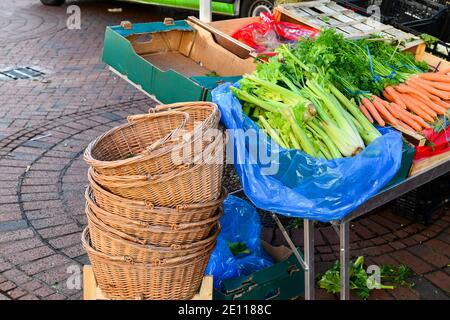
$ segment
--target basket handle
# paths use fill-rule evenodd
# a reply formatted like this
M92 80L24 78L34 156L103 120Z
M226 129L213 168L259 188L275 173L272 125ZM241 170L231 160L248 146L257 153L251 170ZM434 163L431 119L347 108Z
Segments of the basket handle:
M155 107L152 107L147 111L151 114L161 112L159 111L174 110L179 108L190 107L194 107L198 108L202 105L212 106L213 107L218 108L216 104L212 102L203 101L199 102L200 101L195 101L193 102L181 102L177 103L160 105L156 105Z
M201 155L195 157L193 163L187 164L185 166L185 170L182 171L185 171L189 170L194 167L195 167L195 163L197 162L199 156L203 156L203 154L211 154L215 149L220 147L220 144L224 144L227 139L227 135L225 132L225 139L222 134L218 137L216 136L215 140L208 145L203 152L199 154ZM180 174L180 171L175 170L171 172L163 174L153 175L148 175L147 178L148 181L157 182L161 182L166 181L175 177Z
M179 131L185 127L189 120L189 113L180 111L172 111L170 110L163 113L157 113L133 115L127 117L128 123L132 124L149 119L154 118L171 115L183 115L183 119L178 127L173 130L168 134L164 137L154 142L146 148L146 153L149 153L167 142L177 135ZM180 139L178 137L174 139Z

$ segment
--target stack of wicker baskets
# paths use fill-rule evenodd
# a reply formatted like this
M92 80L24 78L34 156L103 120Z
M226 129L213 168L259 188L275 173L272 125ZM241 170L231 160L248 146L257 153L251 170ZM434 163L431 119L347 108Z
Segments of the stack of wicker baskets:
M85 161L90 165L88 176L90 182L85 194L88 225L82 236L82 243L89 256L97 282L106 297L113 299L190 299L197 291L201 283L206 265L220 229L219 219L223 211L221 205L226 194L222 187L222 178L225 140L218 126L220 115L216 104L205 102L192 102L160 106L151 109L149 114L130 116L127 124L113 128L90 143L84 154Z

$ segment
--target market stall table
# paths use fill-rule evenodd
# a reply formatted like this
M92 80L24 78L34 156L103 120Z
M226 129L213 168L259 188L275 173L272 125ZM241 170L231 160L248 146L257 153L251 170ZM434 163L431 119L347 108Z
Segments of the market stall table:
M434 163L433 158L422 160L430 165L426 167L420 167L420 171L403 181L382 191L360 206L354 211L341 220L332 221L332 224L340 239L340 263L341 285L340 297L342 301L350 299L349 274L350 246L349 233L351 221L366 214L379 207L401 196L406 193L450 172L450 151L441 155L437 155L438 162ZM278 217L274 214L271 214L292 250L297 253L296 256L299 260L305 271L305 299L309 300L313 300L315 295L314 245L314 221L310 220L304 219L304 259L300 256L293 243Z

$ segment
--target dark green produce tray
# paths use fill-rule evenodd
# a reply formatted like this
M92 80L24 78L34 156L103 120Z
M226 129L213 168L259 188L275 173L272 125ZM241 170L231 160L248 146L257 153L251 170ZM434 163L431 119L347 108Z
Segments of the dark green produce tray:
M223 281L223 292L214 289L213 296L213 300L283 300L294 299L304 294L304 271L293 253L286 260L277 263L267 268L255 272L250 275L229 279ZM302 257L301 249L298 249Z
M401 164L400 168L396 174L391 180L385 187L384 189L386 189L401 182L407 178L411 167L416 150L415 150L414 146L407 142L403 143L402 153L402 157Z

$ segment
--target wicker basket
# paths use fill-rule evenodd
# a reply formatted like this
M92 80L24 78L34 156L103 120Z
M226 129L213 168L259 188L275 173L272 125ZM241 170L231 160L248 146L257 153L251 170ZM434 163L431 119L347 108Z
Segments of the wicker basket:
M169 246L173 244L189 244L206 239L217 224L223 212L222 207L219 207L216 215L206 220L198 222L182 224L172 227L154 226L141 222L113 215L98 207L92 202L87 202L86 207L86 212L88 219L97 220L97 224L101 224L109 226L114 229L126 234L135 239L136 243L149 244L161 246Z
M166 112L170 110L174 111L187 112L189 115L189 119L186 125L187 130L191 131L201 123L204 128L217 128L220 120L220 112L216 104L211 102L180 102L182 103L177 103L162 105L158 105L149 109L149 114L161 112Z
M166 174L153 176L140 175L120 176L107 176L100 174L94 169L90 173L93 179L104 188L117 195L128 199L146 201L155 206L169 207L173 208L180 204L189 204L207 202L217 200L221 194L223 169L224 151L224 141L222 136L215 139L205 150L204 156L201 162L185 166Z
M92 264L95 277L100 288L105 296L110 299L127 299L134 300L138 299L153 300L173 300L188 299L192 298L200 286L204 272L210 256L212 248L208 248L202 251L189 255L168 259L151 264L137 263L130 261L128 257L120 256L112 256L97 251L91 247L89 232L87 228L83 231L82 238L82 244L88 254L89 259Z
M126 218L139 221L144 221L154 225L169 226L176 224L190 222L198 222L212 217L227 195L226 189L222 187L222 193L219 199L203 203L182 205L177 205L176 208L155 207L147 202L127 199L113 194L109 192L96 183L90 174L91 170L89 170L88 179L90 183L89 192L97 205L108 212Z
M148 148L140 149L139 155L127 159L123 159L123 152L124 142L117 143L117 134L113 130L125 130L121 127L112 130L113 134L102 135L91 143L86 150L84 155L85 161L95 168L100 174L115 176L149 174L153 175L167 173L177 169L180 165L192 161L197 152L202 152L208 143L206 133L208 129L217 129L220 116L217 106L211 103L206 103L199 102L195 103L185 103L186 107L178 109L187 109L187 112L171 111L155 112L148 114L129 116L128 119L129 125L139 127L144 126L148 128L148 121L154 121L155 116L158 118L167 113L182 113L187 115L187 119L183 124L182 130L177 130L169 137L147 142ZM112 155L109 149L118 150L113 153L119 152L119 160L115 159L116 154ZM160 124L154 123L155 126L165 125L163 116ZM190 133L187 135L181 135L184 133Z
M127 256L133 261L139 263L154 263L160 260L188 255L205 249L215 245L218 234L220 230L220 226L218 223L206 239L191 244L164 246L144 245L135 241L140 239L134 239L128 235L104 224L93 215L88 222L92 246L96 250L106 254L118 256Z

